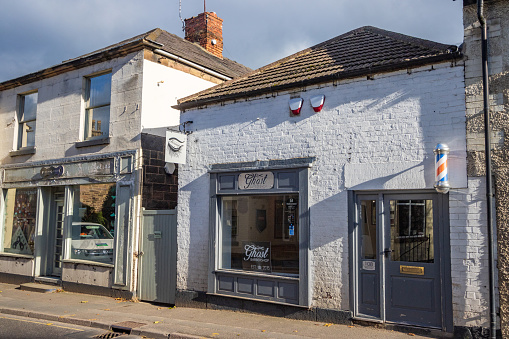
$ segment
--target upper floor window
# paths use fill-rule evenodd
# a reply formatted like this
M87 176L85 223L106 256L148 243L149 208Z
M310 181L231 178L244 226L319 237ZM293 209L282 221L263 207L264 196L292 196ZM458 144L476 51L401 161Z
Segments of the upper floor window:
M20 96L19 119L19 124L18 139L17 148L19 149L27 147L34 147L35 145L36 116L37 111L38 92L28 94Z
M104 74L87 78L87 83L85 99L85 131L84 140L107 138L109 134L110 101L111 95L111 73Z

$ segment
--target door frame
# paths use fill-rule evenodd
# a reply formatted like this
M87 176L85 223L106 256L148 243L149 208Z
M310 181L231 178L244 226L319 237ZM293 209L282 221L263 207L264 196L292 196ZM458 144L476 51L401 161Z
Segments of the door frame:
M376 197L377 214L376 219L377 224L377 244L378 252L383 251L384 239L384 232L378 231L378 227L385 223L384 197L389 195L430 194L436 195L437 203L437 209L439 224L436 235L439 237L439 249L440 253L439 260L441 304L441 329L445 332L453 332L452 292L451 271L450 238L449 209L449 195L436 193L434 190L382 191L348 191L349 256L350 309L352 310L354 319L383 323L387 322L385 315L385 301L386 297L385 284L385 265L380 253L377 259L377 264L380 266L379 271L379 294L380 318L359 314L358 295L358 285L360 258L359 253L360 249L358 240L360 229L358 226L358 209L357 204L360 197Z

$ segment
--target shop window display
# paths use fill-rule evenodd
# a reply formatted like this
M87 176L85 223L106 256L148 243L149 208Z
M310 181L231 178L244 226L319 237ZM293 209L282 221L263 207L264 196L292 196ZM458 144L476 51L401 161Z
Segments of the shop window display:
M227 196L222 197L221 240L221 268L287 275L299 275L299 231L298 194L286 194L284 195L265 195L237 196L233 197Z
M5 216L3 240L3 252L33 255L34 251L35 228L37 199L37 189L8 189L5 204Z
M113 263L114 247L115 219L115 203L116 193L115 184L97 184L93 185L83 185L74 187L74 203L72 224L71 231L71 259L76 259L93 261L111 264Z

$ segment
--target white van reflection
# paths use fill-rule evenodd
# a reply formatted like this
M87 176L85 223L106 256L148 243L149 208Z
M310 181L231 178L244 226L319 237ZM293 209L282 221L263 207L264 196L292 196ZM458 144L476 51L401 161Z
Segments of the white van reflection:
M71 242L72 258L77 259L93 261L111 264L113 263L113 257L114 241L113 237L107 229L103 225L89 222L72 222L72 238Z

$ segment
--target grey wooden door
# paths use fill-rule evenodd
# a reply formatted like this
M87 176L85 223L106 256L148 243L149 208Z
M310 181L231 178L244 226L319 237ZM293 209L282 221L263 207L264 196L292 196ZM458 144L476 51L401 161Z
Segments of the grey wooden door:
M427 194L406 195L389 195L384 198L385 223L385 238L383 254L385 258L385 280L386 288L385 307L386 321L407 324L442 328L442 304L440 280L440 246L438 232L439 223L436 195Z
M437 328L444 328L449 322L450 316L443 312L450 309L449 293L445 293L447 280L444 270L450 263L442 258L443 247L447 240L444 229L447 220L439 195L432 193L384 194L357 194L355 212L356 216L354 250L357 262L355 276L355 316L362 318L371 318L380 321Z
M140 284L139 292L141 300L170 304L174 304L175 300L176 280L176 259L177 249L176 226L176 210L144 210L141 240L140 273Z

